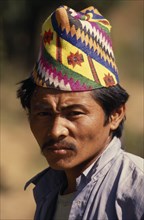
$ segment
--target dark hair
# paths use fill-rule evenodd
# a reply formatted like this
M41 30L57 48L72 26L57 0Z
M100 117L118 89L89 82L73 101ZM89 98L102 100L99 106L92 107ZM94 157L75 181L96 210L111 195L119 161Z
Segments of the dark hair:
M92 95L94 99L98 102L103 109L105 113L105 120L104 125L106 125L108 124L111 113L119 108L124 105L127 101L129 97L129 94L118 84L115 86L113 86L106 88L105 87L97 89L92 91ZM122 135L123 125L124 127L124 121L126 120L126 116L125 116L119 125L119 127L115 130L114 130L112 134L113 138L114 136L121 137Z
M105 113L105 120L104 125L106 125L108 123L109 119L110 116L113 111L117 109L123 105L127 102L129 96L127 92L118 84L115 86L114 86L106 88L101 88L93 90L92 91L92 95L95 100L100 104L103 109ZM32 95L36 87L36 85L31 77L28 78L20 82L21 86L20 87L17 91L17 98L20 98L21 103L23 108L26 110L30 111L30 104ZM124 118L117 129L113 131L113 136L121 137L125 118Z
M26 110L30 110L30 106L31 98L36 87L36 85L31 77L28 78L24 80L19 83L21 85L19 89L17 91L17 98L20 98L21 103L22 107Z

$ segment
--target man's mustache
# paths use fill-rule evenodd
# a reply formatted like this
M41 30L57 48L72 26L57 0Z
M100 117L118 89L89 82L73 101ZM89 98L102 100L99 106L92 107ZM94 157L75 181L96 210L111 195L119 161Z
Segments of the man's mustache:
M45 149L50 150L58 150L63 149L76 151L77 149L76 145L72 144L74 143L70 143L68 142L63 140L59 141L52 139L47 141L42 145L41 149L42 153Z

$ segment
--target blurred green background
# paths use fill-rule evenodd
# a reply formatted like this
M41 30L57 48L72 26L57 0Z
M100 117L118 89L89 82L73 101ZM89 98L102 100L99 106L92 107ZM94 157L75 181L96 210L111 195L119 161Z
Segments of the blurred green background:
M109 20L112 26L112 38L114 51L122 85L126 88L130 95L129 101L127 105L127 120L125 124L125 128L122 140L125 150L126 150L144 158L143 133L143 57L143 30L144 9L143 0L83 0L79 1L71 0L67 1L57 0L0 0L0 61L1 83L1 205L0 220L10 219L19 220L33 219L33 215L35 207L31 192L32 186L24 193L23 188L26 181L47 166L46 162L40 154L39 149L35 140L30 131L26 114L22 109L16 97L17 82L28 76L32 69L38 54L41 25L50 13L57 7L62 4L71 7L76 10L80 10L93 5Z

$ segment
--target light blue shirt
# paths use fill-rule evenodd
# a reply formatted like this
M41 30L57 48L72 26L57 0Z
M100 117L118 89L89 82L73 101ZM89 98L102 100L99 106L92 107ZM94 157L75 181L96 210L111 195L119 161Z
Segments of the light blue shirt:
M69 215L69 220L140 220L144 219L144 159L126 152L121 149L121 143L119 139L115 137L86 175L84 173L76 179L76 190L71 207ZM63 171L58 171L48 168L30 180L26 185L26 188L31 183L35 183L34 195L37 206L34 220L52 220L54 216L58 195L61 189L66 183L66 177Z

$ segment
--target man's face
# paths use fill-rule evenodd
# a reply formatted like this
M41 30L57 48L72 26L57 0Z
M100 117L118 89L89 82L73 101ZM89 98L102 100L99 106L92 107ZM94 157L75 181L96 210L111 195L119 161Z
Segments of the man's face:
M41 87L37 87L33 94L31 102L30 121L30 126L33 133L40 147L43 154L52 168L65 170L72 169L76 167L82 169L87 168L98 156L104 149L110 141L110 123L104 126L104 112L100 105L92 98L90 91L84 92L66 92L58 91L51 89L46 89Z

